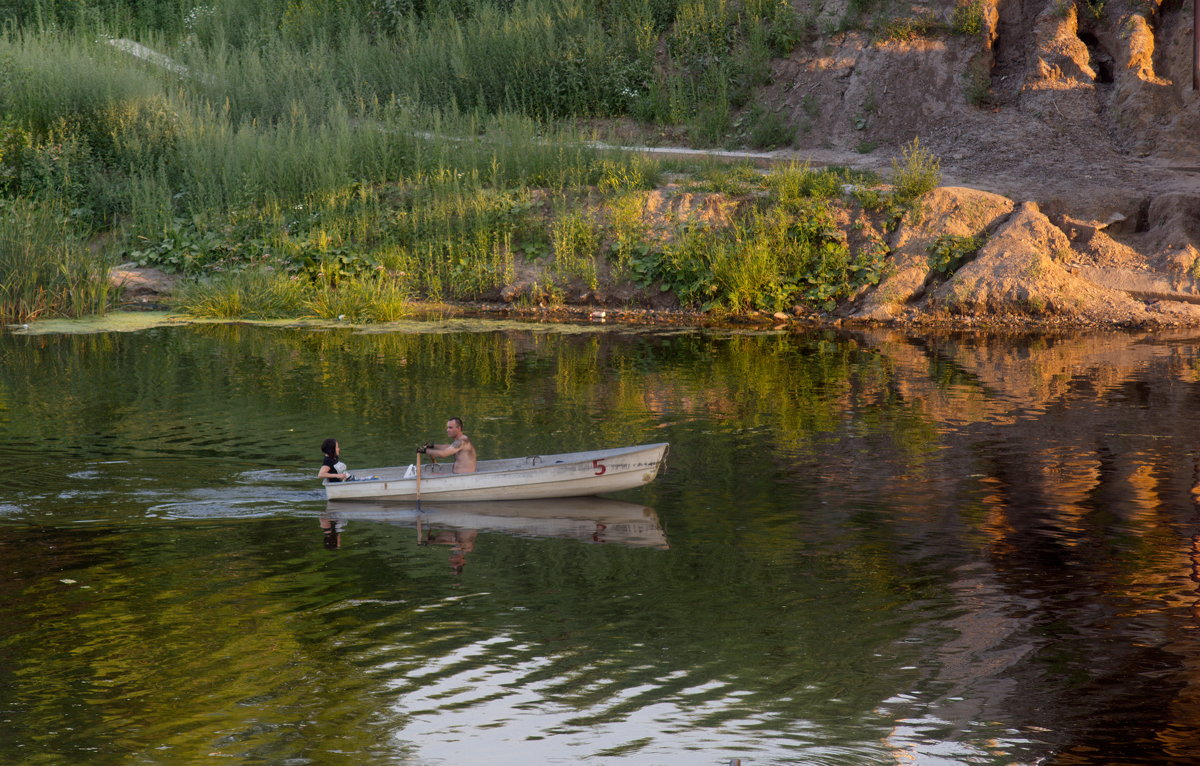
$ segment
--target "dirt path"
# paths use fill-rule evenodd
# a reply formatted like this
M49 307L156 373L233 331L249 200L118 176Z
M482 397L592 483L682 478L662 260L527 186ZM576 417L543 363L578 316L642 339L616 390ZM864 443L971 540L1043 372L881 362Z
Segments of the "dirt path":
M1116 213L1134 217L1149 197L1170 193L1200 194L1200 166L1167 158L1109 155L1104 162L1077 162L1061 157L1046 157L1042 152L1032 151L1018 156L974 155L960 158L941 156L942 185L965 187L1007 196L1018 202L1030 201L1080 217L1105 220ZM873 171L887 177L891 175L892 157L879 152L867 155L856 152L809 148L784 149L769 151L700 149L682 146L621 145L595 142L597 148L645 153L655 157L716 159L750 162L766 167L795 163L810 163L817 166L836 166Z

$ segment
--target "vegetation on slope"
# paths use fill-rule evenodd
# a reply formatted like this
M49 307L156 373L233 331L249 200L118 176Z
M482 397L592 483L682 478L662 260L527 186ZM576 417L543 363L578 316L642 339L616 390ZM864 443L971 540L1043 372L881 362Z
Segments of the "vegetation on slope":
M523 262L546 261L551 279L531 299L560 298L575 284L592 285L601 271L673 292L685 306L777 310L801 301L822 307L879 277L879 243L855 249L833 221L866 204L885 228L912 190L895 197L873 191L873 182L843 173L797 168L767 178L743 171L736 190L747 200L732 221L651 237L634 211L667 167L644 159L592 149L560 119L628 115L643 121L686 125L694 140L712 143L730 138L736 111L758 115L759 124L742 124L743 138L780 139L785 132L748 101L767 74L770 58L788 50L805 28L788 3L759 0L525 0L518 2L330 0L179 2L12 0L1 3L0 88L0 316L10 319L101 310L109 298L102 279L107 265L123 259L159 266L196 278L183 299L193 311L216 314L397 316L407 299L477 298L508 283ZM109 43L130 36L171 57L148 63Z

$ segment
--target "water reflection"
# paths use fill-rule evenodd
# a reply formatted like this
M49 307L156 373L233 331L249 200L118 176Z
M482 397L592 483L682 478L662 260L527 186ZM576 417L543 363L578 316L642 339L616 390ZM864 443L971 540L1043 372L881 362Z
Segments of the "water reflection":
M751 763L1188 764L1200 759L1200 650L1198 646L1200 339L1190 334L1000 336L874 332L753 335L711 333L558 335L518 331L431 336L273 330L228 326L82 338L0 338L0 455L9 469L0 503L0 546L10 573L0 585L0 647L11 660L0 672L1 761L36 762L29 754L191 762L213 753L269 761L419 763L424 761L569 762L685 764L742 758ZM311 446L337 432L363 465L403 463L416 434L437 430L446 411L464 414L485 457L665 440L673 444L670 466L654 484L584 511L559 505L390 507L327 505L311 475Z
M614 543L632 546L668 549L668 543L655 511L647 506L601 497L585 497L516 501L458 502L425 501L419 508L412 502L328 501L321 523L323 529L352 519L409 526L416 528L418 544L445 544L464 543L466 534L481 530L527 537L571 539L591 543ZM455 533L443 538L437 529L451 530Z

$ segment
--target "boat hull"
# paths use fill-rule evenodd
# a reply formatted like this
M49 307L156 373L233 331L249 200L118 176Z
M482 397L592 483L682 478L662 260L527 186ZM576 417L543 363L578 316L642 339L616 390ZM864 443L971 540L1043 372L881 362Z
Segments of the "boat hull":
M650 445L479 462L477 472L468 474L453 474L453 463L422 465L420 499L452 501L485 501L542 499L585 496L634 488L654 481L664 462L669 444L661 443ZM381 499L417 499L417 480L403 478L409 466L356 470L359 475L378 476L375 480L324 483L328 500Z

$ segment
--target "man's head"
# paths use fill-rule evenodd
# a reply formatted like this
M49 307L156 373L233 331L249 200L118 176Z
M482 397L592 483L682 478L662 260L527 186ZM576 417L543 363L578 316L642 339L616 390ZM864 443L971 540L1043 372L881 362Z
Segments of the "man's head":
M453 417L446 422L446 431L451 440L457 439L462 435L463 429L463 422L461 418Z

